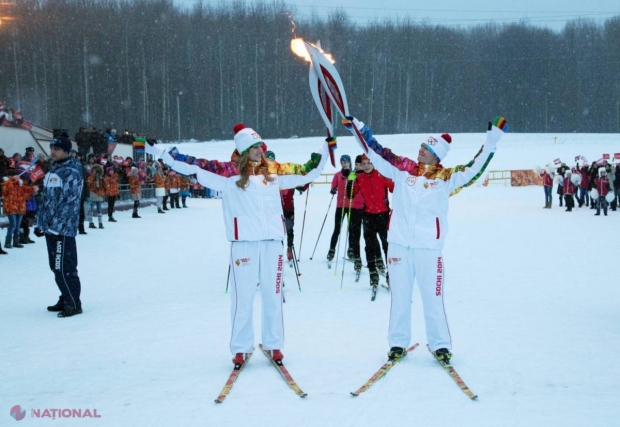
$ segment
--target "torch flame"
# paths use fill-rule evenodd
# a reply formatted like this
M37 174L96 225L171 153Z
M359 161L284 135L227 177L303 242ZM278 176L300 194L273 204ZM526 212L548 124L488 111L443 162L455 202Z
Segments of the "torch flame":
M311 62L311 58L309 53L304 44L304 40L301 38L294 38L291 42L291 50L297 55L303 58L308 62ZM335 61L331 54L326 53L319 47L311 43L307 43L318 49L322 53L323 53L328 60L333 64Z

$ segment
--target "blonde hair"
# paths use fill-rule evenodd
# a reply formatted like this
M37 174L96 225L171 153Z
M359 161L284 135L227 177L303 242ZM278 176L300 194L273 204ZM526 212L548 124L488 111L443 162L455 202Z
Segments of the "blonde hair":
M249 186L249 179L250 175L256 175L261 174L264 176L265 180L269 182L274 181L274 178L269 175L268 168L268 163L261 151L261 159L255 167L250 163L249 156L249 149L237 159L237 164L239 172L240 178L236 183L236 186L244 190Z

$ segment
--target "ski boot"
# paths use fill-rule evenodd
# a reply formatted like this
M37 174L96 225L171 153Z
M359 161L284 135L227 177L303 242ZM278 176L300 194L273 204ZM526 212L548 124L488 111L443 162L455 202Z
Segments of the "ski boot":
M331 269L331 263L335 256L335 249L330 248L327 255L328 268Z
M378 269L380 274L384 276L386 275L386 270L385 265L381 257L375 260L377 268Z
M377 271L373 271L371 272L370 273L370 286L376 288L379 284L379 274Z
M405 354L405 352L404 348L398 347L392 347L388 353L388 357L389 361L395 361L399 360L403 358Z
M452 354L448 349L444 348L441 348L437 350L433 352L433 353L438 360L443 364L449 365L451 360Z
M287 257L289 264L289 265L292 269L293 265L293 256L292 247L289 246L287 249Z
M355 278L355 282L358 282L360 278L362 266L361 258L355 258L354 261Z

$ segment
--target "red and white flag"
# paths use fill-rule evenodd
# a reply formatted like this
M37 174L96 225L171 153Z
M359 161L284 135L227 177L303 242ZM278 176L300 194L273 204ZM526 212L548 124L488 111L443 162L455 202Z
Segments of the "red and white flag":
M33 182L38 180L44 177L45 175L45 173L41 167L37 166L34 170L30 172L30 178Z
M554 159L554 164L557 165L561 165L561 161L560 158L556 158L558 159Z
M614 153L614 160L616 159L620 159L620 153Z
M605 160L609 160L610 158L610 154L603 154L603 157L601 157Z

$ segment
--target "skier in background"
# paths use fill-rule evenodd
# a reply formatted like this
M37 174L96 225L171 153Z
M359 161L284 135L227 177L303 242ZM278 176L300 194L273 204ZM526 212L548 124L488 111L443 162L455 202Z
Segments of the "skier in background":
M287 235L287 259L291 264L293 260L294 232L295 207L294 205L294 193L297 189L301 195L309 188L309 183L304 186L300 186L293 189L284 189L280 190L284 221ZM269 160L275 161L276 157L274 151L265 151L265 157Z

